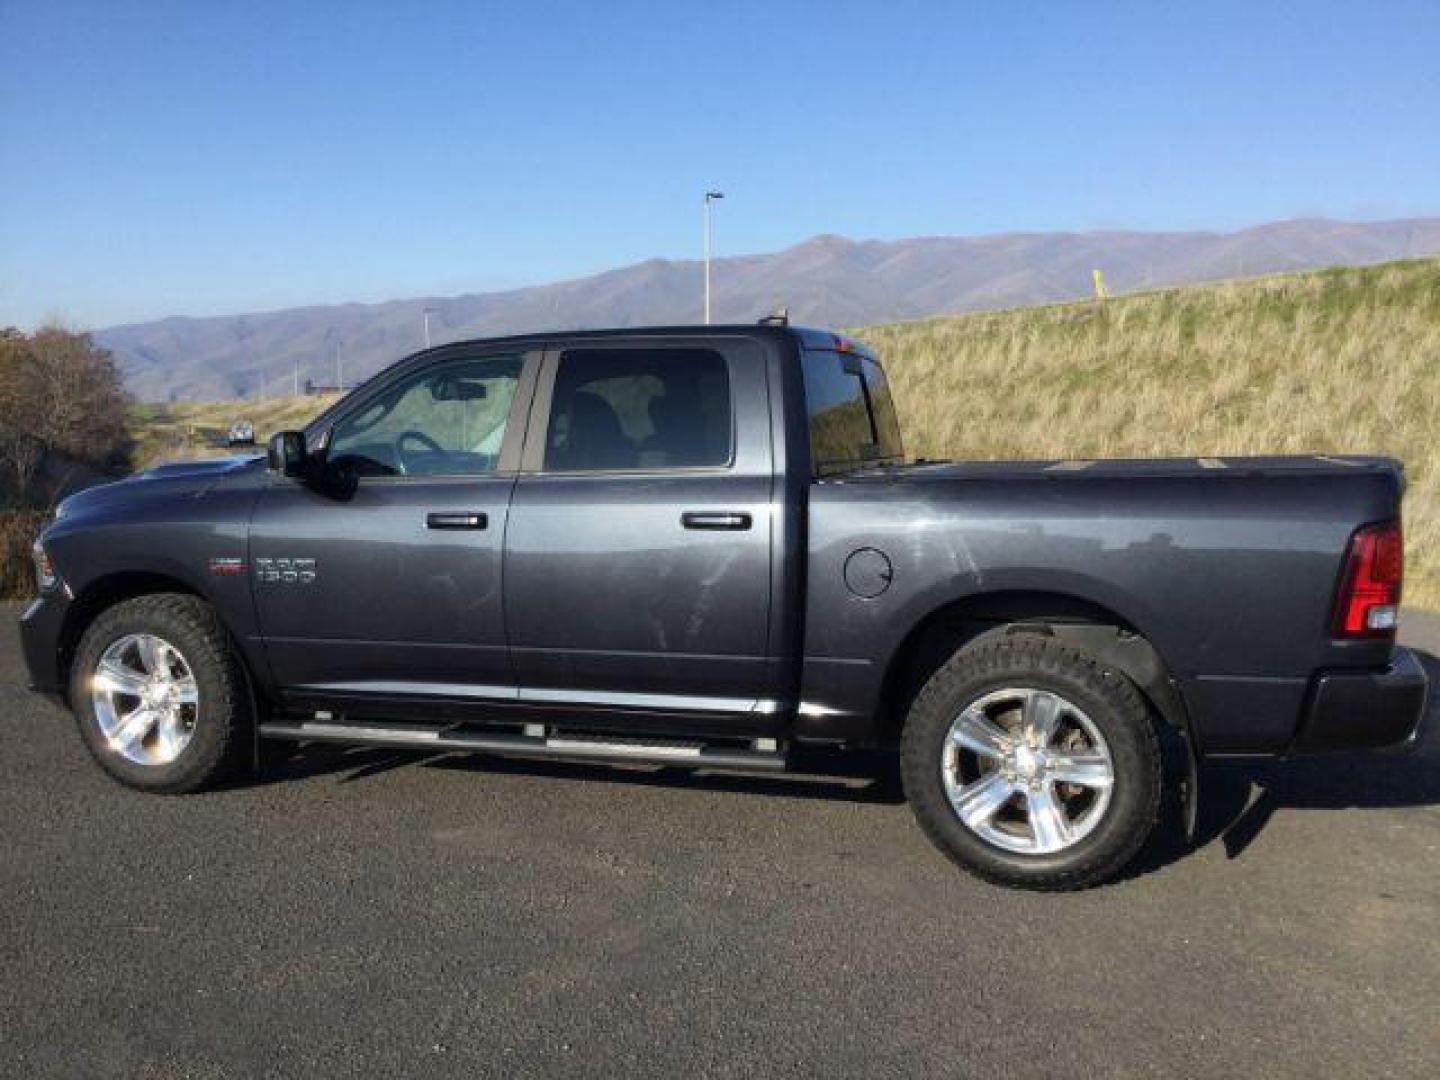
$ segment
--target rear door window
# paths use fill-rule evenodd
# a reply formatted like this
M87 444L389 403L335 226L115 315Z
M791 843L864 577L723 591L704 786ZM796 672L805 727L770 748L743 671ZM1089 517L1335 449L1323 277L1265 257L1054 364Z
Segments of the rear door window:
M572 349L561 354L554 388L546 442L545 469L556 471L658 470L724 466L731 462L733 425L730 387L726 361L717 351L693 348L661 349L620 349Z

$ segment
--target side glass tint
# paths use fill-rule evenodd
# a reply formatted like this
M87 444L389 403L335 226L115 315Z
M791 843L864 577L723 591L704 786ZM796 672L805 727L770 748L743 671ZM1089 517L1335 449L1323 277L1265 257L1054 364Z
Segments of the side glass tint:
M521 356L499 356L448 362L419 371L336 423L328 448L328 461L364 476L458 476L491 473L496 468L524 361Z
M876 456L875 438L861 376L845 371L844 356L833 351L808 351L803 354L803 372L808 420L808 431L813 466L819 474L850 467Z
M560 358L552 402L545 457L547 471L654 470L727 465L731 459L732 409L727 365L723 357L712 349L583 349L566 351Z

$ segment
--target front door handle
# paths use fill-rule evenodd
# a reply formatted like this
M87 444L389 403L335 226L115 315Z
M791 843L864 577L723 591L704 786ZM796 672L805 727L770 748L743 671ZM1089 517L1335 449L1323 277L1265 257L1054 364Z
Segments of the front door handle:
M487 528L488 520L486 513L474 512L433 512L426 515L426 527L430 529L453 530L482 530Z
M726 530L741 531L750 529L752 522L750 513L730 511L716 511L712 512L688 511L681 514L682 525L687 529L702 530Z

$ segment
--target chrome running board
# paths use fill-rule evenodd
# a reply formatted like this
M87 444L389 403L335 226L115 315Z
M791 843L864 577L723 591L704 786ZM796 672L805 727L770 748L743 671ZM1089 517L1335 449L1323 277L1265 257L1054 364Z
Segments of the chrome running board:
M332 742L403 749L491 753L516 756L651 763L698 768L777 771L787 768L783 746L776 739L755 739L746 744L710 744L698 741L551 733L541 725L526 725L523 733L418 725L391 725L325 720L280 720L261 723L258 733L264 738L306 742Z

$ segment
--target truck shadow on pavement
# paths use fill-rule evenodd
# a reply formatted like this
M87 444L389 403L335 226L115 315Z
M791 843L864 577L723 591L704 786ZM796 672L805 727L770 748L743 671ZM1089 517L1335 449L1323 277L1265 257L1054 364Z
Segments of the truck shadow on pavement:
M1185 841L1180 794L1176 784L1169 784L1159 829L1121 879L1143 876L1218 841L1232 860L1240 858L1279 810L1419 807L1440 804L1440 694L1432 690L1422 741L1412 753L1357 753L1269 762L1211 762L1201 767L1200 810L1194 844ZM707 772L661 766L599 764L465 754L312 746L267 772L261 783L287 782L341 773L339 783L357 783L400 768L417 767L530 777L542 781L682 788L758 796L893 805L905 802L895 754L805 753L794 771L772 775ZM1416 651L1435 685L1440 685L1440 658ZM1171 777L1184 775L1175 747L1166 748Z

